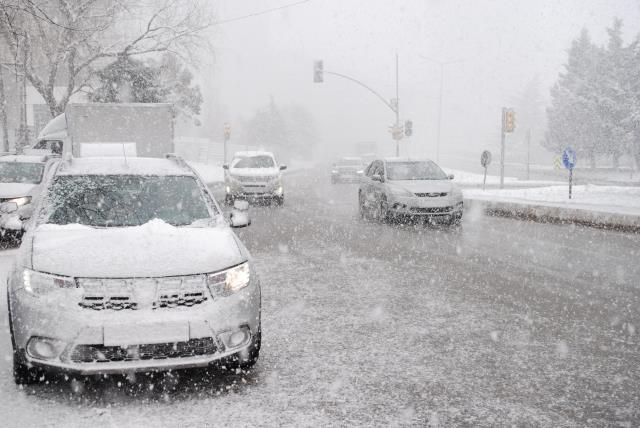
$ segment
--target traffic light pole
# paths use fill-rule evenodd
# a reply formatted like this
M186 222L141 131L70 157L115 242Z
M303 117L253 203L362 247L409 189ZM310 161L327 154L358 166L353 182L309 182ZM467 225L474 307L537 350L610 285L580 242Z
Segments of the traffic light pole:
M505 155L505 125L506 109L502 107L501 134L501 144L500 167L500 189L504 189L504 177Z
M340 73L324 70L322 68L322 61L317 61L319 69L317 71L321 74L327 74L343 78L353 82L364 88L373 94L385 105L395 113L395 130L399 130L400 126L399 101L399 78L398 71L399 67L398 62L398 54L396 54L396 62L395 66L396 70L396 91L395 106L384 98L383 96L373 89L362 82L352 77ZM399 141L401 138L395 138L396 144L396 156L399 156ZM313 80L320 84L323 79Z

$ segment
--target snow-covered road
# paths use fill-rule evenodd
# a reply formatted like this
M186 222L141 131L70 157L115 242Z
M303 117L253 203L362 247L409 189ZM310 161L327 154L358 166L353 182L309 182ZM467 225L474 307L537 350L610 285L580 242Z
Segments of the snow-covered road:
M640 236L579 227L531 223L467 212L461 230L419 225L382 225L357 219L356 185L330 185L328 176L315 172L289 177L285 208L252 207L253 225L238 233L254 255L263 283L263 347L260 361L251 373L235 374L197 372L131 379L116 378L79 384L60 378L43 385L16 388L11 380L9 339L6 318L6 301L1 300L0 416L11 426L36 426L236 426L259 425L319 426L456 425L488 426L505 425L570 426L639 425L640 416ZM2 285L15 250L0 252L0 278Z

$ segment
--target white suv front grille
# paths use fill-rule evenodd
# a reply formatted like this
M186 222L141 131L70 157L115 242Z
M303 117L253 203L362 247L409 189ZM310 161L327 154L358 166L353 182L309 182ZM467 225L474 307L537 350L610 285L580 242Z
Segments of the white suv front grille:
M84 290L84 294L79 304L83 308L98 310L151 309L185 306L189 307L202 303L208 299L205 274L192 276L157 278L100 279L88 278L79 278L78 283Z

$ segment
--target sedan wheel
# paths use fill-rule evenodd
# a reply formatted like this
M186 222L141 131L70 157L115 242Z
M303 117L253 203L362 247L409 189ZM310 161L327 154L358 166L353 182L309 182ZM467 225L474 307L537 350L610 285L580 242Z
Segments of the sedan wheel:
M384 222L388 221L390 216L389 213L388 204L386 200L386 198L384 198L380 203L380 204L375 213L375 216L378 221Z

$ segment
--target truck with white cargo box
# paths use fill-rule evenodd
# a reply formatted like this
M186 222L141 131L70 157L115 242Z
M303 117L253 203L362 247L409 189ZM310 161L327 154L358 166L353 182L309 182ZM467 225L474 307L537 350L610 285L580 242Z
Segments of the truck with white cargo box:
M75 103L67 105L64 113L53 118L42 130L33 149L62 154L71 153L72 157L106 156L164 157L168 153L174 152L174 110L172 104L159 103Z

